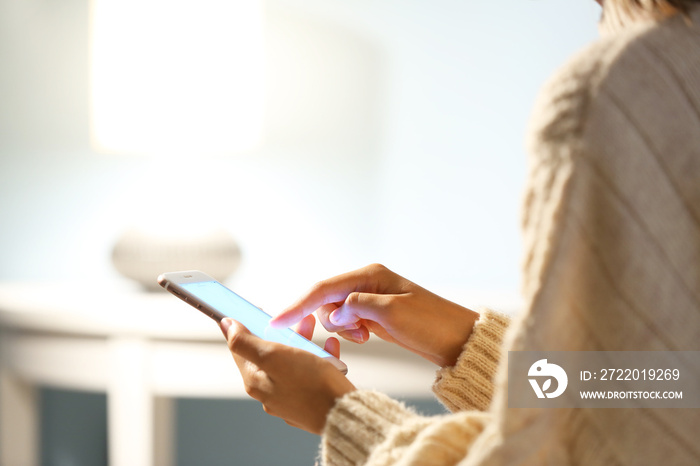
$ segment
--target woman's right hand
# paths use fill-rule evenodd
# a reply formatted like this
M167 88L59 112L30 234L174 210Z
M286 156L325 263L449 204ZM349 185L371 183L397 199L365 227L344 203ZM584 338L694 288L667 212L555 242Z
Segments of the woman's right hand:
M443 367L454 365L472 331L475 322L478 318L478 313L449 301L426 290L398 275L381 265L375 264L319 282L294 304L272 319L271 324L276 327L289 327L315 311L321 323L328 331L338 333L341 337L362 344L368 340L370 332L387 341L395 343Z

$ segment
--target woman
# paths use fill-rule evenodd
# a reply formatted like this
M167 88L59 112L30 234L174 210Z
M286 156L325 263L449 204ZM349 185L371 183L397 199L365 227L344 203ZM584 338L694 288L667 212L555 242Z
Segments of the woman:
M603 38L576 56L547 83L536 106L529 136L529 176L524 205L523 228L526 248L523 289L528 307L513 321L487 310L478 314L432 294L381 266L372 266L321 282L274 320L280 327L299 322L301 334L313 333L313 311L327 329L355 342L365 342L370 332L417 353L440 366L433 391L453 413L436 417L421 417L384 394L358 390L333 367L306 353L257 339L238 324L227 319L221 325L250 395L262 402L266 411L308 431L322 434L322 455L325 465L456 464L700 464L700 416L693 410L637 409L511 409L507 403L507 368L500 354L512 350L577 351L664 350L700 350L700 10L692 0L604 0L603 4ZM325 348L337 355L338 341L330 338Z

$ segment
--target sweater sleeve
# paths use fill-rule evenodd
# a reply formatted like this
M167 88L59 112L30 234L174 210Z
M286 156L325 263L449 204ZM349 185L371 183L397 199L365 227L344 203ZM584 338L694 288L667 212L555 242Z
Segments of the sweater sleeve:
M329 415L323 436L321 447L322 463L328 466L341 466L360 465L385 466L402 464L421 465L438 464L442 466L456 465L465 457L470 447L488 423L490 416L487 412L469 411L434 417L426 417L418 415L401 403L383 394L372 391L355 391L340 399Z
M433 389L437 397L450 411L475 410L486 411L491 401L494 390L494 380L501 356L503 338L510 321L509 317L485 308L481 313L472 334L466 344L455 366L440 369L437 373L437 377Z
M387 465L408 461L412 464L431 464L432 460L442 465L455 464L465 456L469 446L481 431L489 418L488 414L478 411L463 411L468 409L486 410L493 392L493 377L498 364L503 336L509 321L507 317L486 309L481 315L455 366L438 371L438 378L434 387L435 392L444 404L453 411L463 410L460 414L428 418L418 415L401 403L375 391L357 391L347 395L340 400L329 415L322 442L322 454L325 465L354 465L358 464Z

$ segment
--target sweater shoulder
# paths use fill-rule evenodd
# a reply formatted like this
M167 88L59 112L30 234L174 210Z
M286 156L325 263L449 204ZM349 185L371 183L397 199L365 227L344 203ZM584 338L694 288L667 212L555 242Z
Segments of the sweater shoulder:
M602 102L606 105L611 93L624 88L629 93L630 83L654 68L689 66L688 53L696 50L700 36L697 29L700 22L700 7L693 11L692 24L679 15L658 23L645 23L600 39L576 53L545 82L536 100L531 118L527 141L530 154L536 154L541 144L560 143L574 144L583 137L592 107Z
M530 154L538 154L539 145L546 143L572 143L583 134L586 118L590 107L612 66L633 40L634 36L627 35L600 39L577 53L554 73L544 84L535 102L531 118L527 141Z
M524 190L522 215L521 219L524 245L522 291L527 299L532 298L540 287L552 253L555 248L565 213L564 204L575 171L574 167L585 152L584 136L592 107L597 99L602 85L607 80L612 66L643 31L638 29L598 40L576 54L555 73L543 86L535 104L528 133L528 179Z

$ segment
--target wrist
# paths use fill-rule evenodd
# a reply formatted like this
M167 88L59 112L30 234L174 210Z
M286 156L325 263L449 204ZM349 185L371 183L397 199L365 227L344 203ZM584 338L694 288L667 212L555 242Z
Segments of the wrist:
M475 325L478 320L480 315L476 312L464 307L454 304L456 308L453 317L453 324L449 328L450 337L446 339L446 346L438 364L442 368L454 366L463 350L464 346L472 335Z
M331 387L328 393L329 395L326 399L326 403L320 403L322 412L320 417L323 421L312 432L320 436L324 430L329 419L330 414L337 404L342 399L347 395L358 390L347 380L347 385L335 387Z

